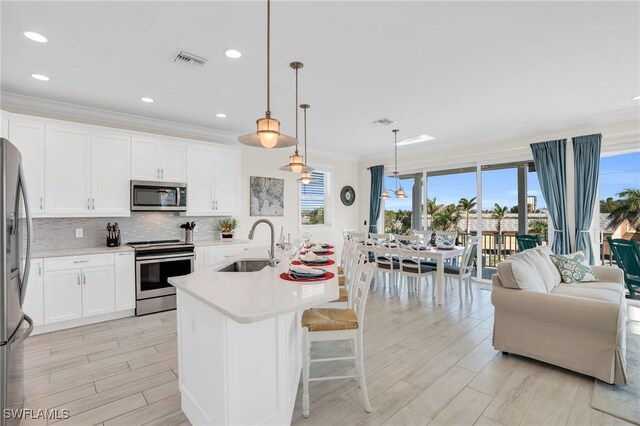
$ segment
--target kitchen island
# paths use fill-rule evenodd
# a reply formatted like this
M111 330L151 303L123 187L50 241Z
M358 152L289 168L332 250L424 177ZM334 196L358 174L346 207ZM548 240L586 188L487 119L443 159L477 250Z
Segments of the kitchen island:
M238 255L227 258L211 266L188 275L168 279L177 289L179 380L182 409L192 424L235 424L290 424L302 366L300 317L304 309L338 299L338 277L326 281L301 283L282 280L279 275L288 270L288 260L281 254L275 267L257 265L250 260L266 259L264 248L247 250ZM253 272L219 272L222 270L245 270L260 269ZM324 268L336 274L336 265Z

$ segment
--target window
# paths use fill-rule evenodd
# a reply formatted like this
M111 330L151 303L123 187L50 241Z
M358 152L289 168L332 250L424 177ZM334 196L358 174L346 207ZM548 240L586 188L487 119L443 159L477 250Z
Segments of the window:
M312 177L315 181L306 185L300 185L300 218L302 226L331 226L331 220L330 210L331 206L331 173L327 171L316 170L311 173Z

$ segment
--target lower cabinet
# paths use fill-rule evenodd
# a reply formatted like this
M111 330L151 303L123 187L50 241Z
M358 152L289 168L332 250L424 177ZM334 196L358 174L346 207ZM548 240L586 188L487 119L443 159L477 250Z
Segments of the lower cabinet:
M32 318L35 327L44 324L44 305L43 269L43 259L32 259L31 264L25 297L23 305L23 311Z
M246 244L231 244L228 245L199 246L195 248L196 258L194 266L194 270L198 270L210 266L226 257L233 256L238 254L246 250Z
M61 257L32 260L29 279L24 304L24 310L34 321L34 325L39 326L108 314L120 311L135 309L135 261L133 252L122 253Z
M82 304L82 269L77 269L63 270L46 272L44 280L44 319L46 324L48 324L81 318L83 313Z
M114 266L103 266L98 267L82 269L82 316L87 317L115 312L115 293Z

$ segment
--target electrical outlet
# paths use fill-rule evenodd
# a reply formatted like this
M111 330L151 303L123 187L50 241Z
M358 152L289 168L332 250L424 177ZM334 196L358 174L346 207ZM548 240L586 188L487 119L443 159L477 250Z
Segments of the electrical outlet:
M75 231L75 237L78 238L83 238L83 228L76 228Z

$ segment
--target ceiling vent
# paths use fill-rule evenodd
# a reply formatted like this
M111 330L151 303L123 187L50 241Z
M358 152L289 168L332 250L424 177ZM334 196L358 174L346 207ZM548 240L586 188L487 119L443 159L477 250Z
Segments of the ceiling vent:
M174 62L178 62L188 64L190 64L194 66L199 67L203 66L207 61L207 59L185 51L180 51L174 59Z
M396 122L387 118L381 118L383 119L379 119L372 122L374 124L378 124L388 126Z

